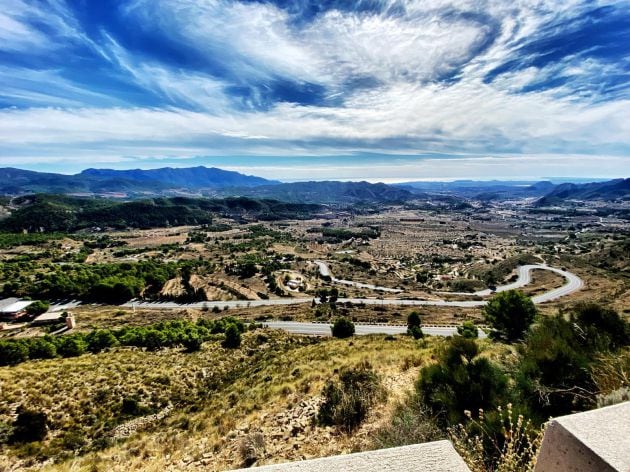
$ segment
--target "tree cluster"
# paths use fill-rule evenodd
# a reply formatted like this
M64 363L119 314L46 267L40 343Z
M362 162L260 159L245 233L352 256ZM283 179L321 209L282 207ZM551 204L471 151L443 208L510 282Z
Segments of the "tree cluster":
M49 359L60 357L76 357L88 352L97 353L116 346L134 346L153 351L169 347L182 347L191 352L201 349L203 342L214 339L216 335L225 334L223 346L227 348L238 348L241 342L241 335L245 330L245 324L231 316L217 320L200 320L196 323L181 320L162 322L146 327L124 327L118 330L98 329L85 334L79 333L60 336L47 336L35 338L0 340L0 365L15 365L28 360Z

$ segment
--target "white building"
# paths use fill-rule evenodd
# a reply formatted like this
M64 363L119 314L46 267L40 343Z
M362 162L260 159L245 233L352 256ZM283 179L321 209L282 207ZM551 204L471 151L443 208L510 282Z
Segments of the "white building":
M32 301L21 300L17 298L9 298L0 300L0 318L10 319L14 319L20 316L25 313L26 308L34 302Z

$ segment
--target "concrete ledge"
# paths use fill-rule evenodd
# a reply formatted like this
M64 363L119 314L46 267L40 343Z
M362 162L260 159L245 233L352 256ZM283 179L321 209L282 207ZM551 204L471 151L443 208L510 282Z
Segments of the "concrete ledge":
M433 442L380 450L288 463L271 465L250 469L239 469L239 472L249 471L264 472L326 472L341 471L364 472L470 472L469 468L455 450L450 441L445 440Z
M535 472L630 472L630 401L612 406L557 418L550 422L546 431L536 465Z

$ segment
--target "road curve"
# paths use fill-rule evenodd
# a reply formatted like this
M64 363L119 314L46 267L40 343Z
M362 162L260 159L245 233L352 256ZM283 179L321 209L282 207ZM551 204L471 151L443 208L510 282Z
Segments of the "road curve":
M325 262L317 260L313 261L319 268L320 275L324 277L329 277L333 283L356 287L357 288L363 288L370 289L375 291L379 291L393 293L400 293L404 291L400 289L396 289L369 284L346 280L337 278L332 275L328 266Z
M262 306L276 306L312 303L312 298L282 298L278 299L243 301L211 301L182 304L174 302L147 302L134 300L122 305L126 307L159 309L204 308L212 309L257 307ZM570 294L581 289L584 283L577 275L564 270L540 264L518 266L517 271L518 277L516 281L507 285L497 287L496 292L519 288L531 283L531 270L547 270L557 273L566 279L567 283L563 286L533 297L532 301L536 304L547 302ZM400 298L338 298L339 303L349 302L355 304L378 305L425 306L476 307L485 305L488 301L480 300L466 300L462 301L442 300L420 300ZM481 297L493 294L489 289L481 292L464 295Z

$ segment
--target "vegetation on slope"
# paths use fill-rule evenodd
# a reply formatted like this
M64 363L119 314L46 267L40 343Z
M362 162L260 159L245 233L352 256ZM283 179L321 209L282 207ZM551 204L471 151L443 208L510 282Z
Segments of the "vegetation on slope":
M317 396L338 368L342 371L368 360L377 376L384 378L421 363L442 340L437 338L421 348L407 336L388 341L382 336L359 337L352 341L291 336L275 331L258 330L244 333L241 348L224 350L219 339L203 343L200 350L190 353L185 348L169 347L154 351L120 346L108 348L96 354L87 353L78 357L28 362L0 369L0 380L5 385L0 403L0 429L6 432L5 441L10 435L17 404L46 415L48 432L44 440L20 444L6 444L0 448L0 465L38 466L43 460L52 459L59 464L50 469L65 470L69 466L102 470L140 470L145 468L148 460L158 469L181 466L180 461L189 456L198 460L208 456L206 468L227 470L241 465L238 449L240 429L270 427L261 417L272 419L276 413L299 406L301 401ZM265 460L294 459L308 450L317 455L324 441L328 447L338 448L352 439L339 431L332 435L329 427L304 425L310 432L300 440L303 449L294 449L293 445L297 438L291 435L277 442L270 436L264 435L266 445ZM163 410L170 403L175 407L170 415L127 439L116 439L112 432L129 421Z
M288 203L271 200L258 200L242 197L219 199L207 199L178 197L170 198L160 198L123 202L102 199L84 198L40 194L17 198L12 202L19 207L11 215L0 222L0 230L16 232L28 231L61 232L71 232L83 229L104 228L124 229L129 228L147 228L189 225L211 224L215 215L237 218L245 217L262 220L274 220L307 217L320 210L320 206L300 203Z

